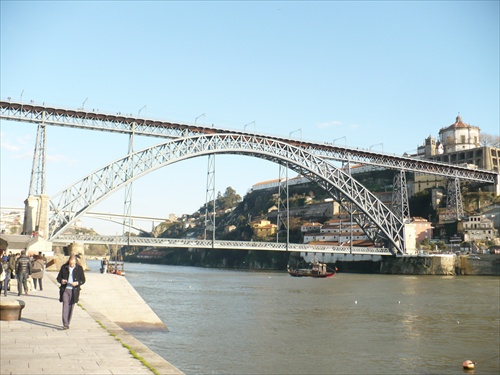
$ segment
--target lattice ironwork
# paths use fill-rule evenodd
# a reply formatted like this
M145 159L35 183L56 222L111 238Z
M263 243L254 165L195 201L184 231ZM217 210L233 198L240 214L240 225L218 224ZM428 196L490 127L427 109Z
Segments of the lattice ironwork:
M51 200L51 208L54 213L50 220L50 238L55 239L76 219L116 190L154 170L182 160L209 154L231 154L248 155L268 160L277 163L288 163L289 168L301 174L312 176L335 199L345 197L356 205L358 210L365 215L359 215L362 230L369 231L376 226L378 235L385 237L393 252L404 253L403 223L379 200L370 192L350 176L327 161L302 149L289 144L264 137L229 134L214 134L176 139L135 152L124 157L97 170L55 195ZM130 158L135 171L131 177L128 172Z
M45 170L46 148L46 126L42 123L40 123L37 128L37 133L31 175L29 191L29 195L33 196L45 194L46 190Z
M457 179L449 179L447 185L447 191L446 214L446 220L456 220L463 217L464 215L460 185L460 181Z
M69 109L7 101L0 101L0 119L22 122L37 123L43 123L51 125L114 132L130 134L134 125L134 134L162 138L173 138L206 134L233 134L251 136L256 134L227 129L201 126L194 124L177 123L152 119L139 118L118 114L109 114L100 112ZM260 135L277 141L281 141L302 148L315 155L328 159L385 167L391 169L422 173L466 180L496 184L500 183L498 172L473 169L462 166L408 157L391 155L361 149L336 146L331 144Z
M68 244L76 242L81 242L87 244L111 244L121 246L141 246L169 248L190 248L205 249L215 247L221 250L250 250L273 251L310 252L315 253L330 253L347 254L351 253L351 248L343 246L296 244L277 243L273 242L241 241L189 239L174 239L143 237L131 237L130 240L126 237L87 235L71 235L63 234L54 239L54 243L63 244ZM391 251L386 248L378 248L352 247L352 253L362 255L392 255Z
M133 187L133 183L125 185L124 204L123 231L123 235L127 229L128 233L128 237L130 237L130 231L133 226L132 211ZM128 154L133 153L134 147L134 131L129 135ZM132 160L129 160L128 171L130 178L132 178L134 172L132 163ZM132 125L132 129L134 129L134 125Z
M216 220L216 190L215 179L216 175L215 160L215 154L208 154L207 173L206 195L205 214L205 218L204 239L206 239L209 231L213 242L215 240ZM209 211L209 207L210 203L212 206L212 212Z
M278 183L277 220L276 218L277 223L276 234L276 241L279 242L280 235L285 231L286 239L286 243L290 242L289 241L289 200L288 169L288 165L279 164Z
M393 181L392 205L392 209L395 215L401 219L402 221L406 223L410 221L410 214L408 197L408 193L406 181L406 175L404 171L400 171L395 173Z

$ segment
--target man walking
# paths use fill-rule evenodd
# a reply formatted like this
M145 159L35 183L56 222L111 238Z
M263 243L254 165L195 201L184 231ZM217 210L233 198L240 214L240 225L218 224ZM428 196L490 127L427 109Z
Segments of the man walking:
M17 259L16 264L16 271L18 286L18 296L20 296L22 291L22 287L24 286L24 290L26 295L28 295L28 288L27 281L28 277L31 273L31 263L29 257L26 256L26 251L25 249L21 251L21 256Z

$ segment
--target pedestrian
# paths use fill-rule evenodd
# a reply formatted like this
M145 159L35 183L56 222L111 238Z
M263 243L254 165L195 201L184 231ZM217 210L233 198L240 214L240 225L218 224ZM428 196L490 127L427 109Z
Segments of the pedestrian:
M0 295L3 288L5 297L7 295L8 283L10 279L10 275L8 259L3 257L2 257L1 261L1 265L0 272L1 272L0 277ZM7 275L9 276L7 280Z
M74 306L79 300L80 288L85 282L85 275L82 266L78 264L76 255L71 255L67 263L62 266L57 277L57 280L60 284L60 300L63 304L62 311L62 317L63 329L69 329L69 325L71 321Z
M7 291L11 291L11 281L15 279L16 277L16 270L15 272L16 266L16 262L19 257L19 253L14 254L13 255L11 251L9 254L9 258L8 263L9 264L8 268L9 272L8 271L9 275L7 275L8 279L7 283Z
M33 285L35 291L37 288L37 280L39 285L39 290L42 291L43 287L42 282L44 274L44 265L43 258L40 256L35 256L35 260L32 264L32 274L31 276L33 280Z
M104 257L101 263L102 263L103 274L104 273L108 273L108 262L106 257Z
M29 258L26 254L26 250L24 249L19 257L16 261L15 271L17 276L18 288L18 296L21 296L22 288L24 287L25 294L28 295L28 286L27 281L28 277L31 273L31 263Z

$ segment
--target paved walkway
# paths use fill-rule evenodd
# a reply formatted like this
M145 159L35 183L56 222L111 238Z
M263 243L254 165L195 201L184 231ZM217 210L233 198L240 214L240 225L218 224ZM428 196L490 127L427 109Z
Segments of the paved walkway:
M62 304L58 300L58 287L53 281L56 275L48 272L44 279L44 291L32 291L28 296L17 296L17 289L4 298L2 290L1 299L22 299L26 305L22 312L22 318L18 321L0 321L0 374L15 374L19 375L30 374L48 374L52 375L65 374L132 374L137 375L148 374L181 374L183 373L129 334L85 299L82 286L82 297L79 306L75 306L70 330L63 330L61 319ZM143 360L139 360L131 354L131 350ZM150 368L142 363L147 363ZM123 345L129 346L130 350ZM111 291L108 286L107 291Z

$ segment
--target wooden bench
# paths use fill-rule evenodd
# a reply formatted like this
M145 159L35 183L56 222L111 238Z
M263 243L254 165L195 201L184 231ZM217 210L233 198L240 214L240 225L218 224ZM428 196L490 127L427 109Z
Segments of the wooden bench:
M21 320L21 311L25 306L25 302L21 300L17 300L12 299L2 298L0 301L0 320L5 321Z

